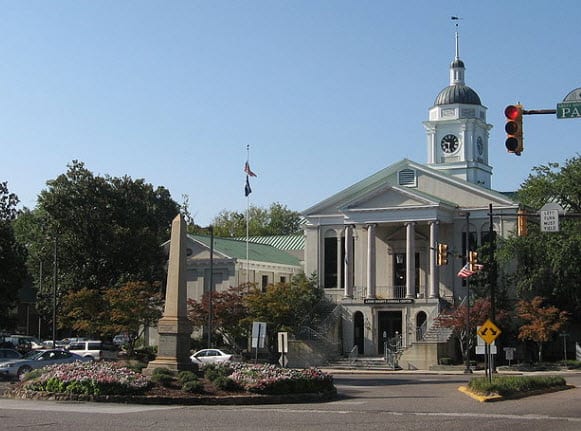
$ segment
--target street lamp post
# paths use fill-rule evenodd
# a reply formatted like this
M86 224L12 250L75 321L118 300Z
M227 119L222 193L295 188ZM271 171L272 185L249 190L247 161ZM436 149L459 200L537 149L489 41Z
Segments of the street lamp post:
M466 328L465 363L465 367L464 374L471 374L472 372L470 365L470 299L470 288L469 277L465 277L466 289ZM465 249L465 257L468 262L469 249L470 245L470 238L469 236L470 232L469 221L470 213L466 211L466 226Z
M214 232L213 227L211 224L208 229L210 233L210 271L209 278L208 299L209 303L208 310L208 329L207 342L208 348L212 348L212 335L213 313L213 297L212 299L213 291L213 267L214 245Z
M52 324L52 343L53 349L56 345L56 317L57 295L57 280L58 268L57 263L58 265L57 256L57 240L55 235L54 239L54 247L53 252L54 250L53 273L53 291Z

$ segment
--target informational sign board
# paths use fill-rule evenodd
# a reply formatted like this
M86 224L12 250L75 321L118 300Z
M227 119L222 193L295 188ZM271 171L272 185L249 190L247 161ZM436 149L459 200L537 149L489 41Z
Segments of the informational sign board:
M266 322L253 322L252 331L252 348L265 348L266 330Z

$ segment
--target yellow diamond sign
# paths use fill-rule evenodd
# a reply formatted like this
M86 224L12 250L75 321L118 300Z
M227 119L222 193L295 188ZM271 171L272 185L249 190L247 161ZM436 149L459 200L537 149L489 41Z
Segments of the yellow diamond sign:
M500 335L502 331L489 319L479 328L477 333L488 345L494 342L496 338Z

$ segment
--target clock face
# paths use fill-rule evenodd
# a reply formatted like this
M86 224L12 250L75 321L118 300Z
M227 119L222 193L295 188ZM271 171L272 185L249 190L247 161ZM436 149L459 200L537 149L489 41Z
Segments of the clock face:
M482 156L484 147L483 146L483 142L481 137L478 137L477 140L477 144L476 142L477 147L477 151L480 156L481 154Z
M457 150L459 145L459 143L458 139L455 135L451 134L448 134L443 137L441 141L441 146L442 150L446 153L451 153Z

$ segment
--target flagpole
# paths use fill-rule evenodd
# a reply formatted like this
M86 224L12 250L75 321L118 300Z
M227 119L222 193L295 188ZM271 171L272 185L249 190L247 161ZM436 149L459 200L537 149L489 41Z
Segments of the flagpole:
M246 284L248 287L249 281L249 225L249 198L250 194L248 192L246 198L247 198L246 213L245 220L246 218ZM246 161L248 167L249 164L249 143L246 147L247 151L247 157ZM248 180L248 172L247 174L247 182Z

